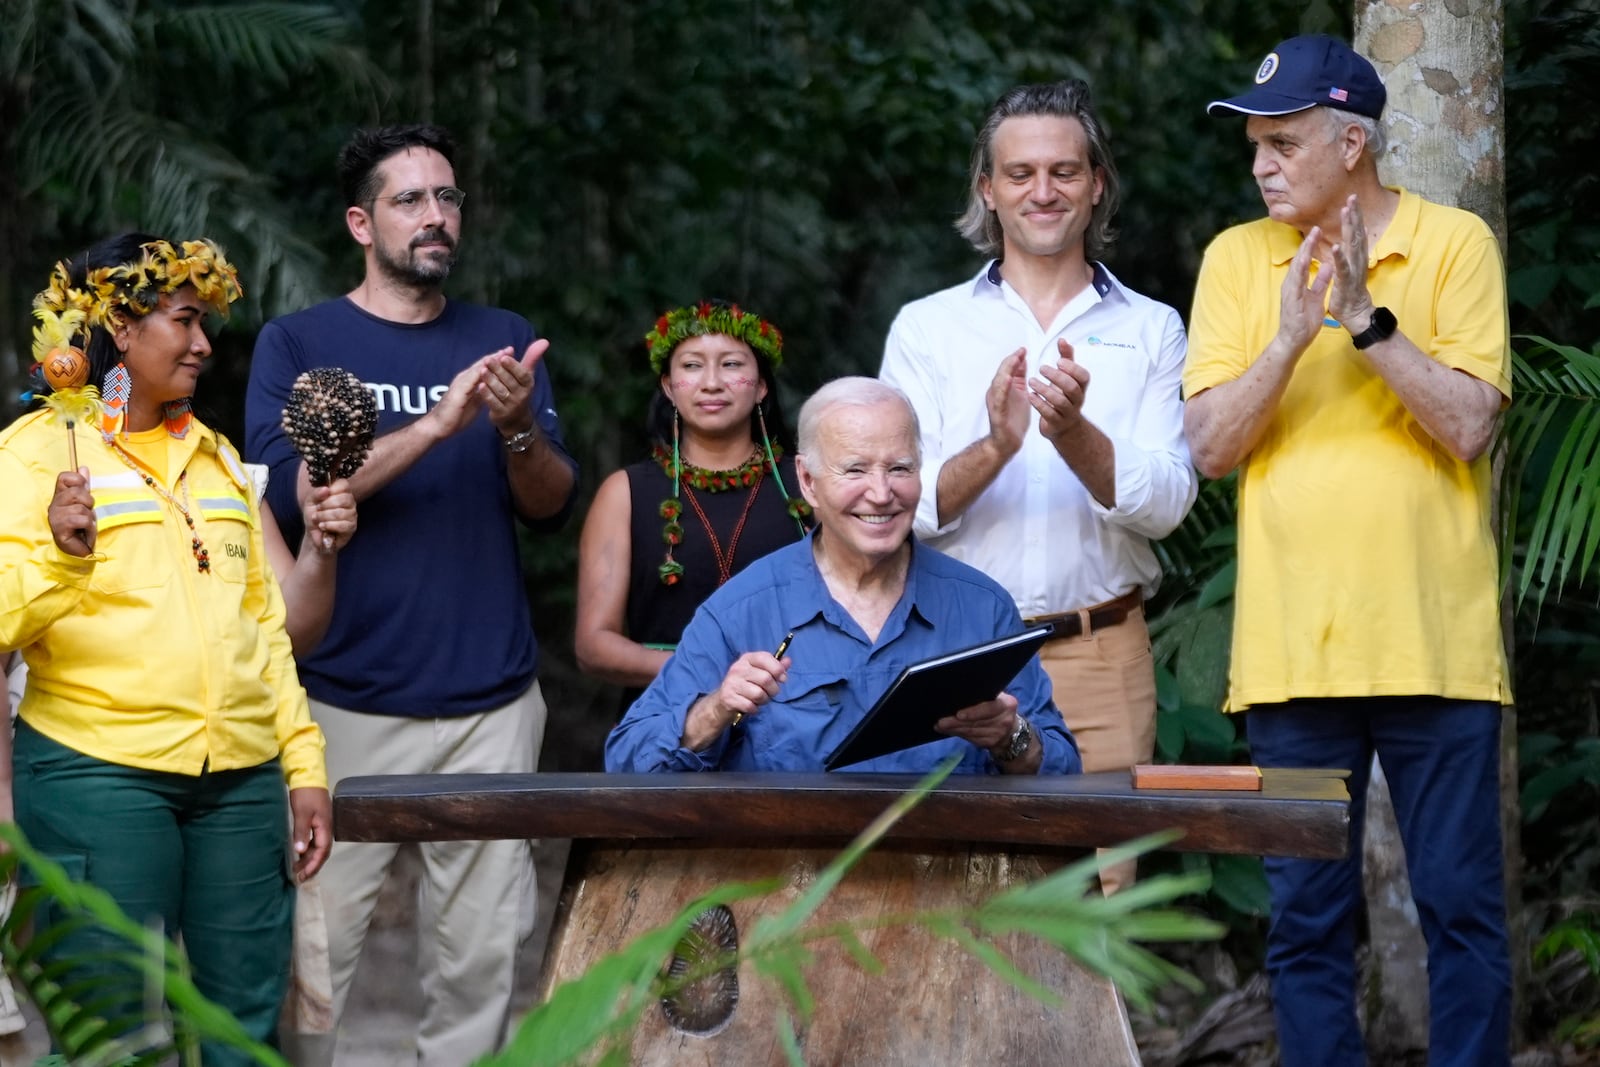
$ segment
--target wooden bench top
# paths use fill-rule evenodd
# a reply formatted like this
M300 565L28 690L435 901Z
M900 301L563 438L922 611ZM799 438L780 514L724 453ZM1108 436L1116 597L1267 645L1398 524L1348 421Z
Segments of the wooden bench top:
M733 773L627 775L567 772L563 774L472 774L352 777L339 782L333 799L336 840L397 842L531 838L676 839L760 844L764 840L807 838L847 842L917 781L916 775ZM998 845L1085 848L1113 845L1149 833L1177 827L1185 835L1170 848L1183 851L1340 858L1348 849L1349 800L1343 771L1264 769L1260 792L1133 790L1128 771L1047 777L952 776L893 827L891 839L990 842Z

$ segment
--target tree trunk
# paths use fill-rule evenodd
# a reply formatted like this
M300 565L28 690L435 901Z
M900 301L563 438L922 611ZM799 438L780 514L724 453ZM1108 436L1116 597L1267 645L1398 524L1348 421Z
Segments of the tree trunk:
M1385 182L1404 186L1430 200L1471 210L1484 219L1499 238L1503 254L1506 240L1503 105L1503 8L1500 0L1449 0L1436 4L1403 5L1382 0L1354 0L1356 49L1374 62L1389 92L1385 120L1391 147L1381 166ZM1375 766L1368 802L1364 863L1373 961L1364 1001L1368 1006L1368 1041L1374 1062L1386 1062L1427 1047L1426 957L1386 783ZM1502 828L1506 851L1507 901L1520 897L1520 816L1517 785L1515 708L1507 708L1502 727ZM1511 936L1515 988L1521 990L1526 933L1514 918Z

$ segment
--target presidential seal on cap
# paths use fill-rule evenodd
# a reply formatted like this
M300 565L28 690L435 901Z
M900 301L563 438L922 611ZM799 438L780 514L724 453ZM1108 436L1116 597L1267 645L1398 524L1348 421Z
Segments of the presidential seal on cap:
M1319 106L1331 107L1376 119L1380 118L1386 101L1386 90L1373 65L1339 39L1325 35L1304 35L1281 42L1262 61L1255 74L1253 87L1238 96L1211 102L1207 107L1208 114L1216 114L1220 109L1249 115L1280 116Z

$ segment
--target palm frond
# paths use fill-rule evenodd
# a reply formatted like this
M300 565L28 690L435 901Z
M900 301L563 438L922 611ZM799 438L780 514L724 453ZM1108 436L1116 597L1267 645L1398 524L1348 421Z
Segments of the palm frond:
M167 234L208 233L208 186L192 168L183 165L171 156L163 153L151 163L143 192L145 225L153 232Z
M302 309L326 296L325 257L288 220L286 211L270 210L260 200L246 201L240 198L226 197L217 209L229 219L229 229L238 235L238 247L249 251L253 290L245 297L262 320Z
M325 295L323 254L299 235L288 209L267 179L211 142L194 140L181 128L167 123L162 129L163 153L153 160L139 190L140 216L154 232L182 235L204 233L231 250L243 250L234 260L244 269L247 309L253 317L268 318L298 310Z
M38 48L37 28L47 11L57 11L57 5L43 0L28 0L5 8L7 32L0 40L0 80L13 83L20 73L32 66L31 57Z
M61 174L79 174L78 184L60 198L62 209L78 218L114 217L119 209L137 220L138 227L162 234L206 234L229 248L247 250L246 291L251 317L268 317L301 309L324 294L324 256L302 236L270 180L227 153L219 144L198 138L182 124L133 109L85 108L67 92L48 92L20 130L20 154L27 183L48 195Z
M1131 1003L1147 1008L1153 991L1169 981L1196 990L1200 981L1145 948L1138 942L1214 939L1224 932L1222 924L1158 907L1182 897L1204 892L1210 885L1209 872L1196 872L1180 876L1166 875L1143 880L1136 886L1108 897L1087 890L1091 879L1104 865L1134 858L1176 840L1178 833L1170 831L1145 837L1078 861L1043 879L1006 890L981 905L971 920L974 927L990 937L1016 931L1043 939L1115 983ZM982 954L978 956L1024 991L1030 991L1030 984L1019 981Z
M1233 557L1236 526L1236 473L1217 480L1202 480L1195 503L1179 527L1154 547L1163 569L1163 585L1160 595L1162 603L1169 604L1183 598L1201 588Z
M110 217L117 190L138 181L161 149L153 115L125 102L122 93L85 100L69 85L56 85L43 90L16 133L17 160L24 193L50 192L50 182L63 182L60 206L75 218Z
M39 1010L53 1043L73 1064L158 1064L177 1056L183 1065L199 1064L198 1043L202 1039L249 1053L257 1062L272 1067L288 1067L274 1051L251 1039L233 1016L204 997L193 984L185 957L160 932L145 928L127 916L104 890L74 881L63 868L34 850L14 824L0 825L0 838L7 850L0 854L0 878L25 870L31 884L19 894L10 915L0 925L0 959L17 987ZM46 902L50 909L50 922L34 922Z
M72 82L86 97L106 90L107 84L114 81L135 43L127 11L107 0L71 0L65 3L43 5L42 17L33 24L35 57L45 59L50 83Z
M198 5L118 3L114 0L26 0L8 25L0 57L30 89L22 121L9 137L22 194L48 203L74 223L93 223L93 229L135 228L168 233L205 233L252 257L246 314L252 318L298 310L324 295L323 257L306 234L306 227L267 173L244 165L223 146L229 142L210 101L179 98L172 107L150 108L148 101L171 98L173 81L187 71L206 70L214 77L281 85L315 74L316 85L336 84L345 95L375 99L387 92L387 81L356 41L355 22L336 6L278 2Z
M116 4L105 0L73 0L58 7L91 38L103 42L107 53L125 55L132 50L135 42L134 32L129 21L127 5Z
M357 26L334 7L311 4L265 2L185 7L150 7L139 17L134 28L150 43L159 41L162 52L189 51L217 71L243 72L253 77L282 85L312 67L335 75L349 86L360 87L382 77L362 52L351 44Z
M1594 576L1596 556L1600 551L1600 354L1538 337L1526 337L1533 346L1512 356L1514 402L1507 412L1501 434L1506 464L1501 488L1506 533L1502 553L1503 574L1514 587L1517 604L1536 610L1573 580L1580 583Z
M1232 570L1230 566L1218 573L1211 588L1215 590L1222 579L1227 578L1227 595L1211 601L1202 595L1173 604L1159 616L1152 617L1150 624L1153 659L1176 678L1176 691L1167 703L1172 708L1219 709L1227 693L1233 623Z

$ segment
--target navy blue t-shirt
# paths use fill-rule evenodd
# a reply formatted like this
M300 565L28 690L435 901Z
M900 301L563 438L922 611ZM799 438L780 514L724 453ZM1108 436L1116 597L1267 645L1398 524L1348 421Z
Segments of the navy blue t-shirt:
M515 512L507 477L507 453L486 414L480 413L468 428L431 448L414 465L359 505L358 532L340 553L334 615L326 637L313 653L299 661L300 678L312 698L349 710L408 717L453 717L506 705L530 686L537 668L537 652L517 555ZM450 301L436 320L414 325L379 320L342 297L267 323L259 336L253 357L246 403L246 457L271 468L267 500L291 548L298 548L303 528L295 493L301 459L281 428L282 412L294 380L305 370L333 366L353 372L376 395L380 436L412 422L440 399L457 373L486 354L510 345L519 358L536 335L526 319L507 311ZM547 370L540 362L530 402L542 434L567 460Z

